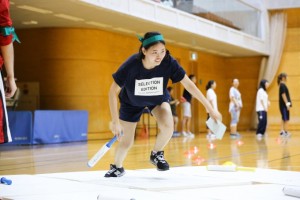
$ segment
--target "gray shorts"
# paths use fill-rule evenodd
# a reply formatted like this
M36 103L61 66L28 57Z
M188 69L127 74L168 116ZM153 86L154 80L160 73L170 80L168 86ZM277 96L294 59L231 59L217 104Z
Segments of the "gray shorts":
M233 108L230 110L231 116L231 121L230 125L232 126L236 126L239 121L240 113L240 109Z

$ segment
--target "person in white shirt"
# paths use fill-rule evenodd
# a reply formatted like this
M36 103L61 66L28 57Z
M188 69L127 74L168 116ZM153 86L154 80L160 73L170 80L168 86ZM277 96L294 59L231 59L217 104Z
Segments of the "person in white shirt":
M215 81L213 80L211 80L207 83L206 88L206 97L208 101L212 106L213 109L217 111L218 111L217 98L217 94L216 96L215 90L217 85ZM207 139L210 140L214 140L216 138L215 134L211 132L207 126L206 127L208 132L207 135ZM207 110L207 121L210 117L209 113Z
M241 109L243 106L241 96L241 94L238 89L239 85L239 80L237 79L233 79L232 86L230 89L229 93L230 101L229 107L229 111L231 115L230 132L230 136L233 138L239 138L240 136L240 135L237 131L237 125L239 121L240 113Z
M257 139L262 139L265 133L267 125L267 113L269 104L270 104L268 100L268 95L266 91L269 85L269 83L267 80L263 79L264 80L261 80L259 88L257 92L256 99L256 110L258 118L258 125L256 133Z

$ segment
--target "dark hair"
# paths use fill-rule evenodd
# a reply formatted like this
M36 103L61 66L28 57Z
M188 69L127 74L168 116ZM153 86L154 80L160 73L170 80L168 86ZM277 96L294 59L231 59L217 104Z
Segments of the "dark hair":
M266 88L265 84L269 82L265 79L263 79L260 81L259 90L261 88L265 90L266 92Z
M278 86L282 80L282 79L287 77L287 74L285 73L280 73L277 78L277 80Z
M157 32L149 32L145 33L145 34L142 41L140 42L142 42L147 39L153 36L157 35L161 35L161 33ZM165 41L163 40L158 40L160 41L156 41L145 46L144 47L146 50L150 48L150 47L159 43L161 43L165 45ZM145 57L145 56L142 51L143 46L142 43L139 49L139 51L138 58L140 59L144 59ZM166 57L170 54L168 50L166 50L166 54L165 58Z
M170 91L174 88L170 86L166 88L168 89L167 90L170 92Z
M211 87L215 82L214 80L210 80L210 82L209 80L206 86L206 90L210 89Z
M193 75L195 74L191 74L187 77L189 77L189 79L191 79L197 76Z

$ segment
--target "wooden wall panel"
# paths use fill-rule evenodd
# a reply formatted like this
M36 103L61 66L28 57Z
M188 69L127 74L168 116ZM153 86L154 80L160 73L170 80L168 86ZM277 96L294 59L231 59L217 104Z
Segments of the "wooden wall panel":
M81 109L89 111L89 139L95 139L112 137L107 125L110 120L110 114L108 104L108 93L109 87L112 82L111 74L131 55L137 52L140 44L135 36L123 35L94 29L60 28L39 29L19 30L18 33L22 41L21 45L15 44L15 65L16 76L19 81L35 81L40 83L40 99L41 109ZM231 59L201 52L198 52L198 62L190 61L190 51L189 49L167 44L172 56L178 60L188 74L195 73L198 79L197 85L202 92L206 95L205 86L208 80L213 79L217 81L217 91L219 109L223 115L224 123L228 124L229 120L228 107L229 102L228 94L232 78L238 77L241 82L241 89L245 105L251 104L253 100L253 94L255 93L257 80L257 74L259 70L260 58L247 58ZM193 125L193 131L197 133L205 130L206 111L199 102L194 101L193 109L194 114ZM248 108L245 108L242 113L241 126L246 129L248 125ZM173 85L175 89L176 97L179 98L182 94L183 89L182 84L178 83ZM151 117L151 134L156 135L156 127L155 122ZM181 106L177 110L181 120ZM246 96L246 92L251 95Z
M231 87L232 81L235 78L239 79L240 84L239 89L241 93L243 102L243 107L241 111L240 121L238 125L238 129L241 130L249 129L251 126L252 115L255 104L256 95L257 89L258 78L261 60L261 57L251 57L247 58L230 58L225 60L226 66L226 70L224 70L227 79L226 86L228 88L227 92L228 102L229 104L229 88ZM230 122L230 116L228 112L227 117L224 121L229 128Z
M41 99L41 104L43 105L42 109L51 110L51 109L60 110L87 110L89 114L89 133L102 133L108 131L108 126L110 119L110 115L108 107L108 103L103 103L107 101L107 97L95 96L65 96L61 95L57 96L49 95L51 96L44 96Z
M279 68L280 72L284 72L290 75L291 76L300 76L299 63L300 65L300 49L298 52L290 51L286 51L282 54L281 63ZM300 37L300 34L299 35Z
M287 36L285 42L284 52L288 51L289 52L298 52L300 51L300 47L299 32L300 31L299 28L289 28L287 31L288 38Z
M22 41L21 45L15 45L16 65L16 76L19 81L37 81L40 83L41 105L41 109L83 109L89 111L89 135L93 133L103 133L108 132L108 124L110 117L108 106L108 92L112 79L111 75L128 56L137 51L139 44L134 36L130 37L114 33L91 29L48 28L50 29L41 29L19 30L18 33Z
M106 67L101 67L101 62L93 60L70 60L61 59L57 60L46 60L43 65L43 68L40 72L40 76L44 77L42 87L41 95L47 94L48 95L101 95L107 95L109 87L106 87L112 83L112 76L108 76L116 70L117 63L105 63Z
M290 28L299 28L300 26L300 22L299 18L300 14L300 9L298 8L289 8L291 9L286 9L285 12L286 12L288 17L287 18L287 27Z

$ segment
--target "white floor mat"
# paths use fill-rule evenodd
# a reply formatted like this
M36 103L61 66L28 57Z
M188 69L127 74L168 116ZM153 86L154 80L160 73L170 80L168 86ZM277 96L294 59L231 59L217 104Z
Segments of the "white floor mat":
M254 172L223 172L207 171L205 167L177 167L165 172L160 172L155 169L133 170L127 170L125 175L120 178L104 178L105 171L94 171L59 173L31 175L4 175L13 181L12 185L0 185L0 196L5 199L24 200L80 200L97 200L98 195L100 200L161 200L182 200L187 199L191 200L195 199L208 200L236 200L241 199L245 200L262 199L283 200L296 199L293 197L285 196L282 191L282 188L287 185L292 186L300 186L300 177L299 172L281 171L276 170L258 169Z

